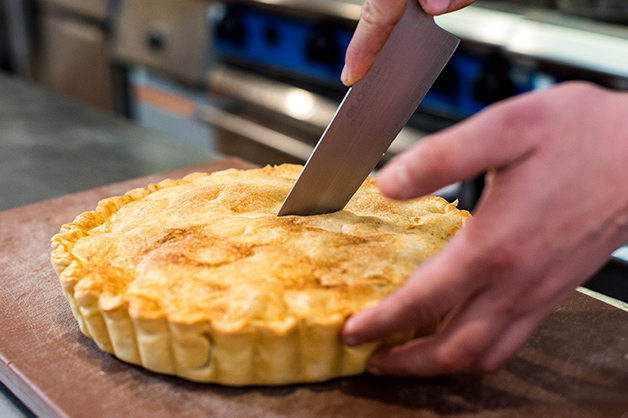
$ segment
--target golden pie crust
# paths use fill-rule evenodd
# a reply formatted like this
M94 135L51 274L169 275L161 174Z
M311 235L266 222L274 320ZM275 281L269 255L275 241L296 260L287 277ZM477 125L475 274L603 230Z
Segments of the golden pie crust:
M440 250L470 215L443 199L431 196L407 202L393 201L380 195L372 179L367 180L342 212L312 216L275 216L303 166L285 165L274 167L191 174L179 180L167 180L100 201L96 210L82 213L53 237L51 260L82 332L120 359L159 373L175 375L194 381L236 385L270 385L317 381L363 373L367 357L381 345L399 343L415 336L413 331L356 347L343 346L340 337L342 326L350 315L374 304L401 286L417 265Z

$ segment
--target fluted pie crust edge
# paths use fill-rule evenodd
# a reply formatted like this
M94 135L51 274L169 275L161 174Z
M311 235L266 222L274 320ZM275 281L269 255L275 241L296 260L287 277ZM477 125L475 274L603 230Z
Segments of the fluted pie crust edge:
M436 253L470 216L442 199L430 196L410 202L394 202L380 196L372 180L367 180L343 212L309 217L279 217L274 216L302 168L291 164L252 170L227 170L211 174L195 173L178 180L167 180L100 201L96 209L79 215L52 238L51 261L81 331L101 348L120 359L155 372L178 376L193 381L235 385L272 385L320 381L363 373L368 357L381 346L401 343L418 335L432 333L436 324L356 347L344 346L339 335L348 316L377 302L404 284L408 275L420 262ZM233 297L232 304L215 302Z

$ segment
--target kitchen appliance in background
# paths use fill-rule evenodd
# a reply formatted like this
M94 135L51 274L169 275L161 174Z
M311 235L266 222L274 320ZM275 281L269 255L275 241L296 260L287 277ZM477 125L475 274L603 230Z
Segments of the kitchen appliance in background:
M221 110L245 122L238 124L231 120L229 126L260 125L260 131L273 130L313 146L326 126L346 89L339 81L345 51L359 16L361 0L309 2L303 1L279 2L244 0L214 3L211 14L213 64L207 70L207 85L212 96L224 98ZM546 87L562 80L585 79L616 89L625 89L628 85L628 29L599 23L568 19L555 23L556 11L539 14L538 8L528 14L514 12L511 4L510 11L475 6L437 18L440 25L462 39L461 45L400 137L400 143L394 144L388 155L406 148L426 134L442 129L477 112L489 104L516 94ZM246 157L260 162L271 155L268 138L257 141L244 132L235 132L220 124L222 113L210 109L204 116L216 126L220 148L233 153L238 148L247 149ZM314 109L310 105L315 102L321 107Z
M596 19L611 22L628 24L628 3L624 0L556 0L558 9L564 12L583 17L592 19Z
M0 69L25 77L33 77L33 69L34 53L33 49L34 17L36 6L35 0L0 0Z
M212 2L197 0L121 0L118 17L113 23L110 51L110 59L118 66L125 66L128 73L129 114L137 123L157 129L181 140L205 148L214 148L213 134L206 124L197 118L197 108L208 101L204 81L211 49L211 29L208 19L208 11Z
M125 76L120 77L110 64L107 53L107 46L111 16L118 2L109 0L39 0L38 24L37 61L35 78L59 94L75 99L91 106L112 112L120 109L116 104L114 91L123 88Z
M9 39L9 32L8 27L9 21L6 6L5 8L4 0L0 1L0 70L11 71L11 53Z

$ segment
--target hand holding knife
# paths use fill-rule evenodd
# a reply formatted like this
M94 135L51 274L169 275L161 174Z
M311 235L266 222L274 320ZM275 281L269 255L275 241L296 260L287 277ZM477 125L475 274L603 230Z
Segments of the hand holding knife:
M438 26L432 17L423 11L416 0L407 1L405 14L376 58L368 74L350 88L277 215L309 215L333 212L343 208L376 165L418 106L450 58L459 43L458 39Z

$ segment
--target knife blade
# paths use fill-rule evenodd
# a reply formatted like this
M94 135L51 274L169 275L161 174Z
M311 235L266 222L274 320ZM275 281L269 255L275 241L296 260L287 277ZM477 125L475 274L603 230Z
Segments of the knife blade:
M326 128L283 204L278 215L310 215L334 212L342 209L375 167L385 152L414 112L456 49L459 39L438 26L432 17L424 12L416 0L409 0L404 15L377 56L373 66L364 78L355 83L347 92L331 121Z

